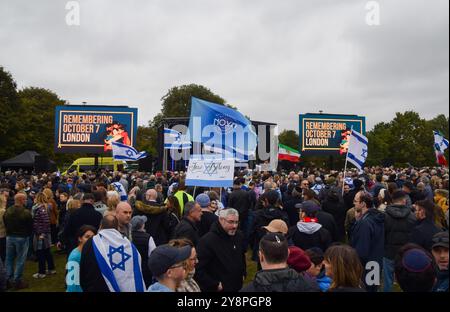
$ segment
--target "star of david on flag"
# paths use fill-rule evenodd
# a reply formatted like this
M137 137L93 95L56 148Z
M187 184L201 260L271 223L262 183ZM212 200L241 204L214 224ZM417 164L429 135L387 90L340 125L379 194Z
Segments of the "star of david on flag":
M125 263L132 257L124 251L124 247L123 245L116 248L112 247L114 246L109 246L109 251L108 255L110 264L113 271L117 268L123 270L121 271L125 271ZM114 262L114 257L113 257L116 253L120 255L121 259L118 263Z
M364 166L368 153L368 138L353 129L350 136L349 146L347 154L347 160L354 165L361 171L363 170Z
M112 142L112 151L113 157L115 160L136 161L140 159L144 158L148 156L146 152L139 152L131 146L116 142Z

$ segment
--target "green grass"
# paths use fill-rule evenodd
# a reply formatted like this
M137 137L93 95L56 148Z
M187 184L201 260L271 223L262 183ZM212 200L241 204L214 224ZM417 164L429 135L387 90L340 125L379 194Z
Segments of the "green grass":
M57 273L56 275L49 275L42 279L36 279L31 276L38 272L38 263L33 261L27 261L24 267L24 274L23 278L29 285L29 287L25 289L19 290L16 292L65 292L65 277L66 255L56 253L55 249L52 249L53 259L54 259Z

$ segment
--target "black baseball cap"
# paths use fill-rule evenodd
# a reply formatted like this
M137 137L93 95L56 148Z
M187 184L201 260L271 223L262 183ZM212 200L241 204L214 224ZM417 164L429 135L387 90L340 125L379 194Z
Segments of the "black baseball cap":
M166 244L158 246L151 254L148 260L148 266L153 276L158 277L162 275L167 272L167 270L176 264L181 262L189 258L191 254L192 247L188 245L180 248L171 246Z

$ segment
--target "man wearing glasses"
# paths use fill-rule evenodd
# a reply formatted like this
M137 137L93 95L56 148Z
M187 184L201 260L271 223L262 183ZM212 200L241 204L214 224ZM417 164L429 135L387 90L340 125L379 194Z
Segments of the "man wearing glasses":
M201 238L197 248L199 262L196 269L195 279L203 292L234 292L239 291L242 287L246 272L245 251L243 247L243 234L238 230L239 218L239 212L231 207L220 211L218 221L212 225L210 232L205 235Z
M184 279L186 274L186 261L191 255L191 251L192 247L188 245L179 248L168 245L159 245L150 255L148 262L148 266L152 274L158 281L149 287L148 292L175 292L177 288Z

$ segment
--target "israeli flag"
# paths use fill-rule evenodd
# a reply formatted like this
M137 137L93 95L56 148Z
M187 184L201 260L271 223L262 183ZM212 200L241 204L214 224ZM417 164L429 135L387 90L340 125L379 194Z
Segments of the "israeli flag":
M127 201L128 199L127 193L124 186L119 182L113 182L111 184L119 194L120 196L121 201Z
M93 237L93 247L98 266L101 272L106 284L111 292L144 292L144 282L141 269L141 257L135 246L125 237L121 233L114 229L100 230L98 234Z
M368 138L353 129L350 138L349 146L347 154L347 160L354 165L361 171L363 170L364 166L368 153Z
M449 144L449 141L443 137L443 135L437 131L433 131L435 144L435 149L437 152L444 153L444 151L448 148Z
M173 129L165 128L164 129L164 148L167 149L190 149L192 145L191 141L186 140L184 135L180 134L182 133Z
M116 142L112 142L112 151L113 157L115 160L136 161L140 159L145 158L148 156L146 152L139 152L134 148L125 144L120 143Z

